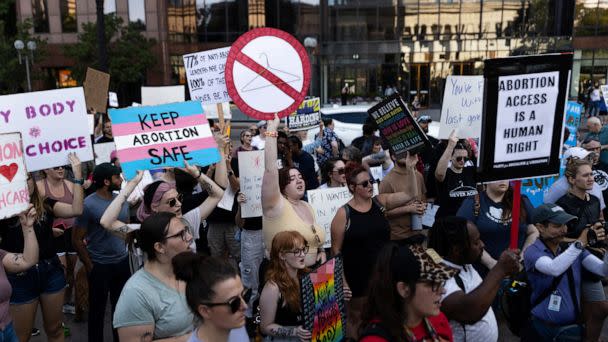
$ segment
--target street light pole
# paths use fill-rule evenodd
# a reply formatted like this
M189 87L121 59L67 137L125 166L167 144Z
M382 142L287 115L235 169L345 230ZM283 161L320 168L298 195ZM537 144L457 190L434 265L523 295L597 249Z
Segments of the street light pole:
M28 93L32 91L30 71L30 63L33 63L33 54L37 47L36 42L34 41L28 41L27 46L28 52L24 53L25 64L28 89ZM24 42L20 40L16 40L14 43L14 46L17 51L19 59L20 64L22 64L22 50L24 50L25 46Z

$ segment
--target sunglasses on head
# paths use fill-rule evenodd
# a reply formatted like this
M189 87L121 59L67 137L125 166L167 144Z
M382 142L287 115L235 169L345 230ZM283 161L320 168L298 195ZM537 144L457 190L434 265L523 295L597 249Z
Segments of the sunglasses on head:
M468 159L468 157L464 157L460 156L461 157L457 157L455 158L457 162L460 162L465 161L465 163Z
M173 198L167 202L170 207L175 207L178 201L181 203L182 203L183 199L183 194L179 194L174 198Z
M232 314L236 313L240 309L241 305L241 299L247 304L251 298L252 290L250 289L245 289L240 295L232 298L226 302L218 303L202 302L201 304L211 307L218 306L229 306Z
M360 183L357 183L357 185L359 185L363 187L367 187L374 184L375 182L375 180L373 179L368 179L370 180L366 180Z

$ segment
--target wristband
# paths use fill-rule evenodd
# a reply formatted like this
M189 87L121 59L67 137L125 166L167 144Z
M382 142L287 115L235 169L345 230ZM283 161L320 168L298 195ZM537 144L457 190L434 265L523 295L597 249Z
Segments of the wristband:
M84 179L82 178L78 179L72 179L71 182L75 184L78 184L82 186L84 183Z
M277 138L278 136L278 132L276 131L267 131L263 134L267 137L272 137Z

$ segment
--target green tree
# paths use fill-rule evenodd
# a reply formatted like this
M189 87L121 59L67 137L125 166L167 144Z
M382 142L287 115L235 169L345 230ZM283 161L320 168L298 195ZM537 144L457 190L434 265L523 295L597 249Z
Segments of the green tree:
M109 63L108 67L111 78L111 88L116 89L121 89L127 84L144 84L146 71L156 63L155 57L151 51L156 42L143 36L138 26L133 24L124 24L123 19L113 14L105 16L105 33ZM66 55L74 60L75 64L72 69L72 77L81 84L86 75L86 67L99 68L97 36L96 31L96 23L89 22L82 24L82 32L78 34L78 43L66 46L65 51Z

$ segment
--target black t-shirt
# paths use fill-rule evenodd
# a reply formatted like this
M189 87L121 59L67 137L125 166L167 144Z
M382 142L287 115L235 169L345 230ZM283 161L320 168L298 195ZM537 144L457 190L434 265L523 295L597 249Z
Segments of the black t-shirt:
M114 140L113 138L109 138L104 135L105 136L102 136L98 139L97 140L95 143L101 143L114 142Z
M604 202L608 202L608 168L601 164L593 165L593 174L595 182L600 188L602 192L602 196L604 200ZM604 218L608 217L608 207L603 210Z
M49 198L44 199L46 210L43 219L33 225L39 247L39 259L42 260L54 257L56 253L52 228L54 217L52 210L57 201ZM21 225L18 217L13 217L0 221L0 248L13 253L23 253L24 245L24 239Z
M308 153L304 151L301 151L300 155L292 155L292 161L295 167L299 170L303 177L305 181L306 190L309 190L318 188L319 184L316 172L315 171L315 162L313 157Z
M598 198L590 194L588 200L584 200L570 193L569 192L556 201L556 204L563 208L566 212L579 218L578 220L571 221L568 225L568 237L577 238L582 230L588 225L592 225L599 221L600 217L600 203Z
M461 173L455 173L451 168L447 168L446 174L443 182L437 181L437 198L436 203L440 206L435 217L452 216L456 214L462 203L467 198L477 194L475 176L475 167L464 167Z

